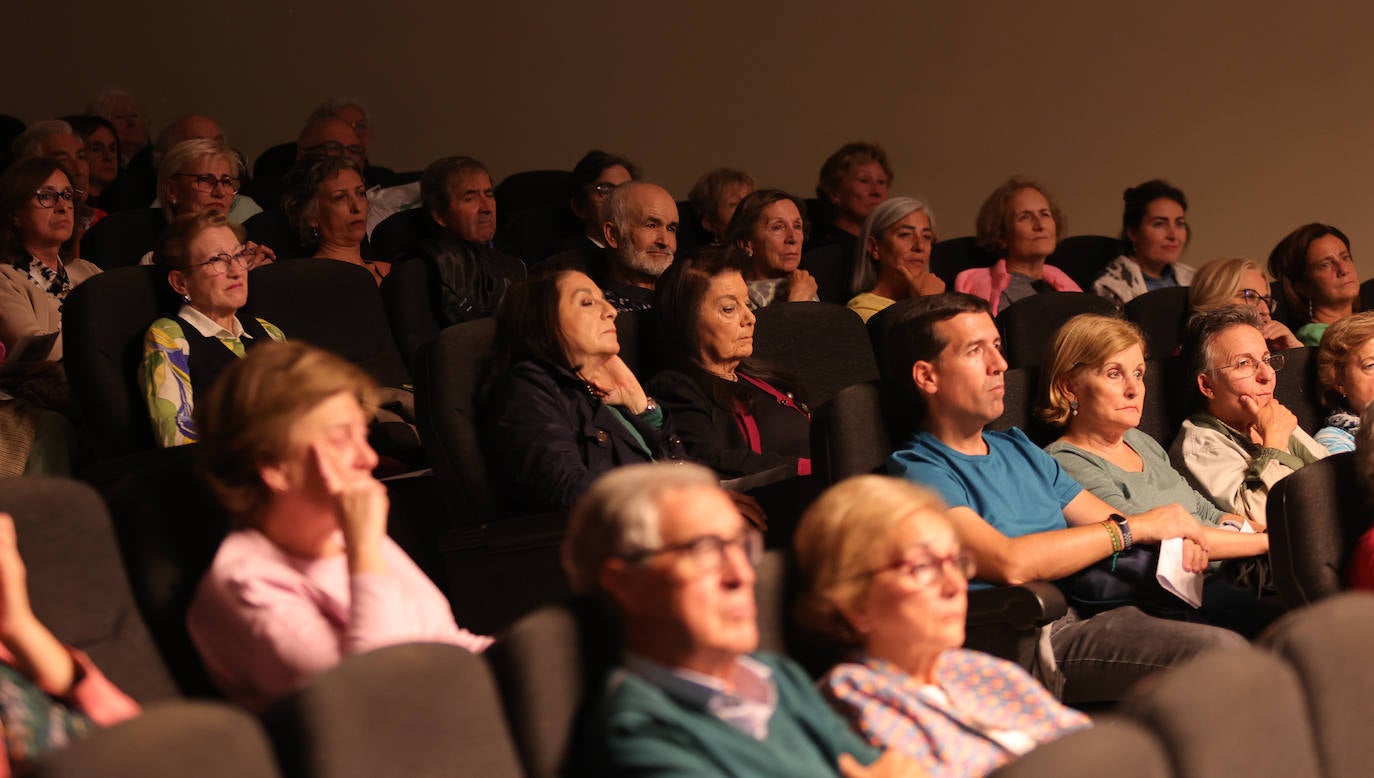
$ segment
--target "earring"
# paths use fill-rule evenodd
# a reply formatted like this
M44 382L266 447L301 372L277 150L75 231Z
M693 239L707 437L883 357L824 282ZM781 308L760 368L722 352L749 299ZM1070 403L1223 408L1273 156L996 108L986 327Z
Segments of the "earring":
M318 228L315 225L311 227L312 233L312 239L318 242L319 236Z
M1076 416L1078 412L1079 403L1075 398L1069 402L1070 414L1072 416Z
M1313 302L1310 297L1307 301L1307 316L1309 320L1314 319L1314 307Z
M191 299L189 295L190 294L184 294L182 297L185 302L185 303L189 304L191 303Z

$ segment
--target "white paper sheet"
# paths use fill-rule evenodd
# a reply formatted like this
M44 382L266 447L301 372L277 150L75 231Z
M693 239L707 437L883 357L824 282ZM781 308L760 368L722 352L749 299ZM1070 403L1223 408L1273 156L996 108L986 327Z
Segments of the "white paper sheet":
M1164 589L1178 597L1193 607L1198 608L1202 604L1203 574L1186 572L1182 565L1182 538L1172 538L1161 542L1160 559L1157 569L1157 580Z

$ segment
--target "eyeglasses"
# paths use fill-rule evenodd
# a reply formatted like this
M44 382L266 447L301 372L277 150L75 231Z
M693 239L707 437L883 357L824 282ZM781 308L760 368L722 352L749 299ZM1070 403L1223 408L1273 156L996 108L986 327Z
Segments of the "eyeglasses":
M45 187L35 191L34 195L39 206L43 208L54 208L59 198L72 206L80 203L86 194L84 190L70 187L60 190Z
M1274 297L1263 295L1255 290L1246 288L1238 291L1237 294L1245 304L1255 308L1260 308L1261 305L1265 306L1271 315L1275 312L1277 305L1277 301Z
M1233 378L1241 379L1248 378L1256 374L1261 363L1268 366L1275 372L1281 370L1285 363L1285 356L1281 354L1268 354L1258 359L1248 354L1239 357L1230 364L1219 366L1214 370L1231 369Z
M364 119L360 119L353 122L347 122L348 126L358 133L366 132L370 126L368 120Z
M961 550L951 554L942 556L923 552L909 556L885 566L869 571L865 575L875 575L890 571L899 571L908 578L918 587L925 588L934 585L946 571L952 569L966 580L971 579L976 569L976 559L971 551Z
M231 264L236 265L245 270L250 270L254 268L258 259L258 249L254 246L244 246L237 252L233 254L223 253L215 255L203 262L194 264L190 267L204 267L210 276L220 276L227 272Z
M608 197L619 185L606 182L591 184L591 190L600 197Z
M346 155L361 157L365 154L365 148L359 144L344 145L337 141L327 141L314 146L307 147L303 150L305 154L313 156L329 156L336 157Z
M212 174L194 174L178 173L173 175L177 177L185 177L194 179L193 188L204 193L212 193L217 184L230 194L237 194L240 190L242 179L226 175L218 177Z
M758 532L750 527L734 538L728 539L712 534L699 536L683 542L654 549L647 549L627 554L623 558L632 563L639 563L651 557L666 554L680 554L687 559L690 566L697 575L705 576L719 572L727 566L727 554L732 547L740 550L751 567L756 566L763 555L763 539Z

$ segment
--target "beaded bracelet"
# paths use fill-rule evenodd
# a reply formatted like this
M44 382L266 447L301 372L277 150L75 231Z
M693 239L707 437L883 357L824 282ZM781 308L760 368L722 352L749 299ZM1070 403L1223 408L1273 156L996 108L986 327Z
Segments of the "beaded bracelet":
M1109 519L1099 523L1108 533L1111 542L1114 555L1120 553L1123 549L1123 541L1120 535L1119 529L1114 521Z

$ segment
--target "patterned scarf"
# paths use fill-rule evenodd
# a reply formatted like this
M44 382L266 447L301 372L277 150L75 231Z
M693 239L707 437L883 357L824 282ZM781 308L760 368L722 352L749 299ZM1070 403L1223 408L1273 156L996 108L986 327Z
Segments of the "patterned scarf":
M56 298L58 302L58 310L60 314L66 296L73 287L64 265L59 261L58 267L55 271L49 268L42 262L31 255L14 261L14 267L18 270L27 274L30 280L35 286Z

